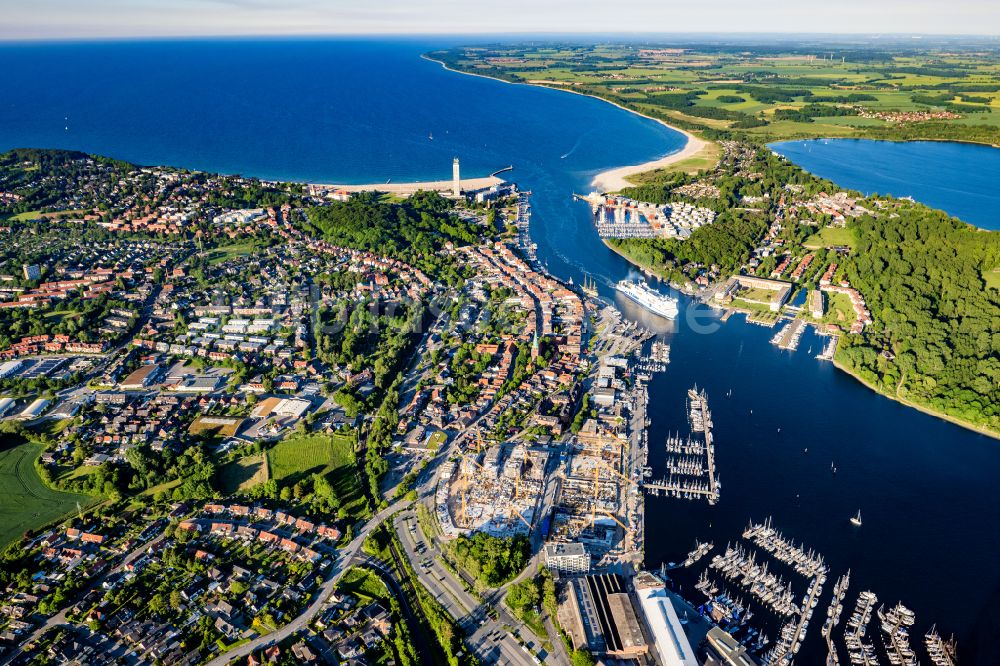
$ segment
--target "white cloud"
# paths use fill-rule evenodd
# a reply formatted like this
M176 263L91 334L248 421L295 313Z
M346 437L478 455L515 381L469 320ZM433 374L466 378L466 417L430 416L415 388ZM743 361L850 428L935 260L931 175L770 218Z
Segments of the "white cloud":
M478 0L225 0L115 0L0 0L0 39L198 35L402 33L560 33L579 32L617 34L636 32L843 32L847 33L900 32L959 34L996 33L1000 28L1000 4L992 0L957 0L946 5L930 0L773 0L764 3L741 0L617 0L507 0L502 3L488 3Z

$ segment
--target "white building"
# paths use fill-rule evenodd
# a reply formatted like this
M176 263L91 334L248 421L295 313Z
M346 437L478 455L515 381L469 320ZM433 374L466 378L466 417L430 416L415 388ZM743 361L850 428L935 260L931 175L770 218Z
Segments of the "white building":
M546 543L544 549L546 567L560 573L571 574L585 574L589 572L590 564L590 555L586 551L584 544L577 542L570 543Z
M0 379L4 379L12 375L22 367L23 362L19 360L12 360L0 364Z
M663 666L698 666L698 662L678 616L663 584L655 575L643 571L635 578L635 590L640 602L640 607L648 627L654 639L654 645Z
M2 417L13 408L16 403L14 399L8 397L0 398L0 417Z
M43 413L50 403L50 400L39 398L34 401L19 414L18 417L23 420L31 420L39 417Z

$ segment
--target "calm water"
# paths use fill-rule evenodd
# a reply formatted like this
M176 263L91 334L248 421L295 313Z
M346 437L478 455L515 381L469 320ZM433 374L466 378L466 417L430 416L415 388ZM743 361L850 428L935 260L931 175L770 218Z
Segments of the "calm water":
M941 209L981 228L995 230L1000 229L1000 149L989 146L939 142L894 142L848 139L818 139L807 141L789 141L772 144L771 148L811 172L845 187L869 194L873 193L909 196L932 207Z
M0 149L21 146L76 148L140 162L322 182L449 178L452 156L459 155L465 175L483 175L512 163L516 181L534 192L532 232L552 273L580 282L586 269L611 297L611 283L631 273L629 265L602 245L591 229L588 208L572 202L571 193L587 190L591 176L605 167L647 160L681 148L683 138L663 127L588 98L450 73L417 56L446 43L319 41L299 40L91 44L0 47L7 94L0 103ZM822 343L805 335L797 353L781 352L768 343L771 331L744 324L738 316L709 334L698 332L716 316L688 308L676 324L653 323L673 344L672 364L651 386L652 461L661 466L666 433L686 428L683 396L694 382L708 389L716 426L718 463L723 484L722 499L717 507L678 500L648 500L647 560L650 566L683 557L696 538L711 539L720 547L739 536L748 519L761 520L770 515L787 534L825 553L833 572L799 663L818 663L819 629L834 578L852 568L851 604L858 591L869 587L890 605L901 599L916 611L920 631L933 622L961 639L963 663L990 662L984 647L998 632L1000 512L991 486L1000 472L999 443L908 409L874 394L814 357ZM865 526L853 530L846 521L860 507ZM901 193L923 199L923 181L919 181ZM975 146L947 146L957 154L979 155ZM645 319L646 314L622 303L628 315ZM829 472L831 460L840 468L835 478Z

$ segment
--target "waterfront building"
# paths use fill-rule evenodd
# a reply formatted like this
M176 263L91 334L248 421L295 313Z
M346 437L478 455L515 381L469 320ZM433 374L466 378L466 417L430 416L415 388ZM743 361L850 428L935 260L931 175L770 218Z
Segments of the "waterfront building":
M459 158L455 157L453 160L453 194L456 198L461 196L460 164Z
M590 557L585 548L584 544L577 542L570 543L549 543L544 546L545 563L548 568L563 574L584 574L590 571Z
M636 594L639 600L639 606L653 641L653 645L661 663L665 666L697 666L698 662L671 600L662 581L650 572L640 572L636 577L634 582Z
M823 317L825 312L825 298L823 292L817 289L815 289L810 292L809 303L811 315L815 318L819 319Z
M559 617L561 626L566 627L574 649L584 648L598 655L602 655L612 659L636 659L648 654L649 647L645 640L634 606L625 588L624 580L618 574L598 574L570 579L564 589L560 600Z
M730 635L718 627L712 627L705 638L708 646L708 654L706 664L725 666L756 666L756 662L748 655L745 647L741 645Z

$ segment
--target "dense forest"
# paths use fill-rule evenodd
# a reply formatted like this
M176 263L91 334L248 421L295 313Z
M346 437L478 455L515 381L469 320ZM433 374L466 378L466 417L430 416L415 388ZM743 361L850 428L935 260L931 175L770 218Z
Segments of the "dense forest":
M465 245L477 241L484 229L453 214L451 202L434 192L419 192L399 203L385 201L376 193L358 193L347 201L309 209L306 231L336 244L398 258L439 277L447 278L456 275L457 268L435 254L449 241L457 245Z
M1000 234L981 231L922 205L905 205L891 221L865 215L850 225L858 241L845 270L852 284L865 296L876 324L861 336L846 336L837 359L883 392L1000 432L1000 291L984 283L984 275L1000 265Z
M462 535L449 545L449 552L461 567L490 587L498 586L513 578L524 569L530 557L530 545L526 537L501 538L492 536L482 532L476 532L470 537Z

